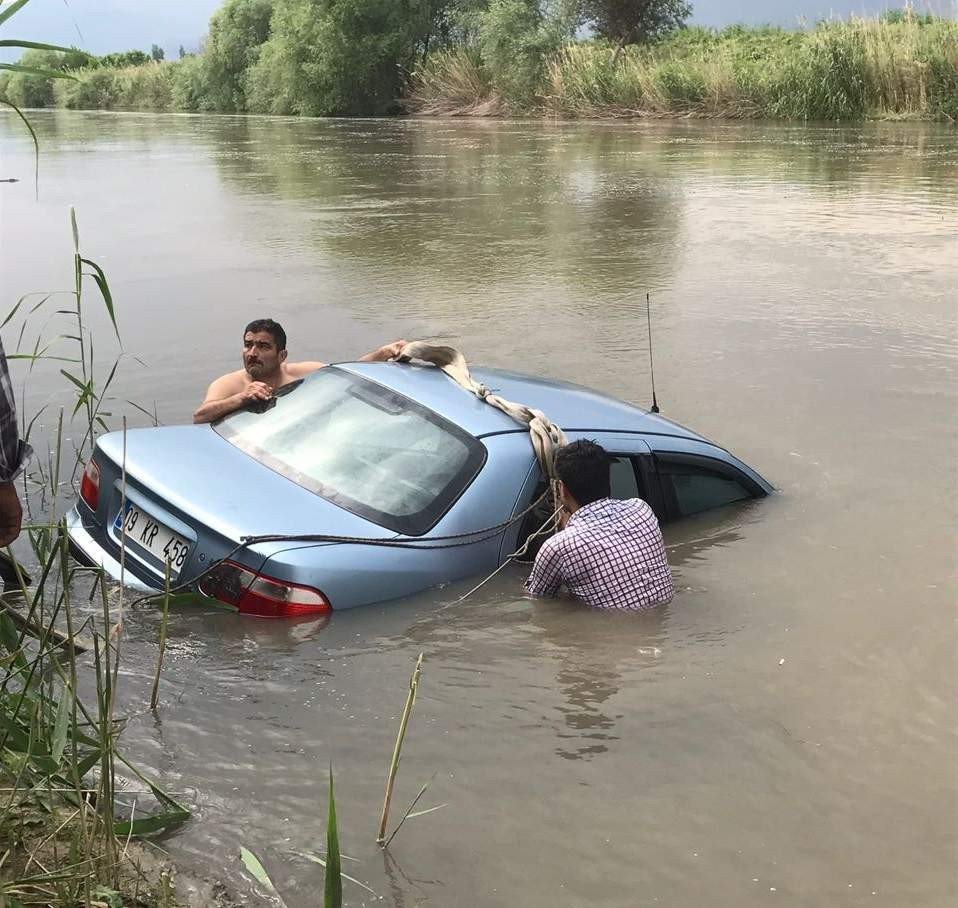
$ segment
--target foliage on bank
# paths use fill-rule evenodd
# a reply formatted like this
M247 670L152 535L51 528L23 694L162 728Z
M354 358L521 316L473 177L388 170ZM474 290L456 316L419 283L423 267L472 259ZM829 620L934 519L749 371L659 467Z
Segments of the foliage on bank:
M896 21L852 19L846 22L824 23L808 31L733 27L720 32L698 28L684 29L663 42L619 48L603 40L567 44L546 58L531 107L561 117L627 116L631 115L736 117L811 120L854 120L889 117L958 120L958 21ZM406 102L413 111L464 115L476 110L506 112L530 109L528 101L511 93L484 56L466 47L433 53L414 74Z
M805 30L732 27L721 31L681 26L691 10L685 0L357 0L227 0L213 16L202 53L171 61L117 55L96 59L63 55L28 61L39 68L68 70L76 80L10 80L5 92L18 106L262 113L304 115L377 115L401 112L470 115L542 114L566 117L623 116L709 116L848 121L878 116L958 120L958 22L905 12L886 13L882 18L826 22ZM579 41L584 27L596 37Z

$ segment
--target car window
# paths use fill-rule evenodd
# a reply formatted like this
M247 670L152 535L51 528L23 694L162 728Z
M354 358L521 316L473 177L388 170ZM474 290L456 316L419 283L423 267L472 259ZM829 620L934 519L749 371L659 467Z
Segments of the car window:
M219 434L261 462L322 497L380 525L408 535L420 535L434 525L475 476L485 460L485 447L468 433L406 397L367 380L329 366L309 377L291 392L273 398L262 411L243 410L231 415L214 427Z
M633 463L629 457L612 455L610 469L611 498L623 500L641 497Z
M666 499L671 499L672 505L678 516L687 516L737 501L753 497L751 492L733 476L730 468L710 467L703 458L673 458L657 454L656 463ZM693 462L700 459L701 463Z

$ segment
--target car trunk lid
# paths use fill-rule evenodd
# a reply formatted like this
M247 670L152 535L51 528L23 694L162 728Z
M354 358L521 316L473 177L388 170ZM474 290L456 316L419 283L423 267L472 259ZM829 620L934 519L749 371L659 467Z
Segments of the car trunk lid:
M200 535L207 533L238 543L243 536L272 535L330 534L368 538L395 534L322 498L260 463L216 434L209 425L130 430L126 433L125 448L127 478L140 490L146 510L152 503L177 515ZM111 463L105 470L104 481L113 486L119 480L124 456L124 434L111 433L100 438L97 446ZM114 521L120 502L107 505L106 519Z

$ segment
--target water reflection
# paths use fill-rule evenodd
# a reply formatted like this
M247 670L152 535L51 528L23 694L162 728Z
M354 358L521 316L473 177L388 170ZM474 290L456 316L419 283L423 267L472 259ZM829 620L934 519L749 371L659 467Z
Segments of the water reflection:
M388 884L391 903L396 908L407 908L405 906L420 905L429 900L430 896L436 894L430 892L426 887L442 886L441 880L432 879L419 879L412 877L406 873L394 855L388 848L384 848L382 852L384 876Z
M555 731L560 741L556 754L567 760L589 759L606 752L619 738L614 729L622 714L616 711L612 700L624 684L633 685L641 683L645 672L654 671L662 654L668 627L668 606L635 613L603 613L585 609L575 603L535 602L529 621L538 629L541 640L547 643L551 659L557 664L556 683L565 701L559 708L565 726Z
M310 241L342 262L417 270L426 279L473 292L477 281L487 285L516 281L530 284L538 273L581 290L608 288L610 270L618 275L622 266L651 283L661 283L673 266L682 201L668 184L647 171L642 159L610 154L617 137L609 133L565 135L561 132L484 126L419 128L379 123L365 128L284 120L244 120L231 125L214 146L214 156L223 177L234 191L293 202L306 211Z
M665 530L666 544L669 562L673 569L683 567L697 560L705 559L715 548L724 548L743 538L748 526L761 520L763 511L774 502L776 498L762 498L733 504L702 513L669 525Z

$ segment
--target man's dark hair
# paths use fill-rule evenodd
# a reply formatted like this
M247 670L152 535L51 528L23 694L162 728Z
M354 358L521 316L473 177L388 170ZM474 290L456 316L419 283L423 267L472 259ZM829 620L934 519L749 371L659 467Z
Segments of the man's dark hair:
M246 326L243 336L245 337L246 333L266 332L270 334L277 346L278 351L286 350L287 338L286 334L280 323L268 318L254 320Z
M580 440L566 445L558 449L555 455L555 472L581 507L600 499L610 497L610 458L606 451L594 441Z

